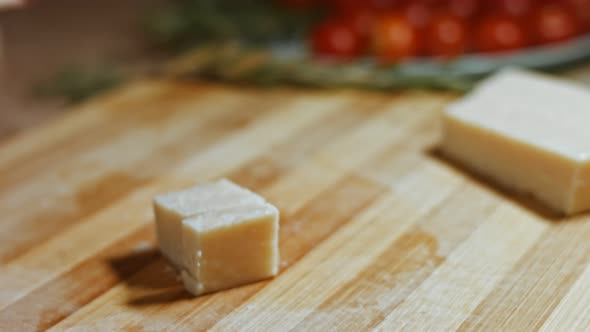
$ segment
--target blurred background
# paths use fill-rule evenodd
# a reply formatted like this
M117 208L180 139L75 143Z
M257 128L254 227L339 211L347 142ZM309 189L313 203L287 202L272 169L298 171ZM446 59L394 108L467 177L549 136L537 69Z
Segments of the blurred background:
M64 109L63 100L55 99L38 98L33 94L36 85L52 76L63 67L78 64L91 67L107 59L131 60L149 56L149 52L142 49L143 39L139 20L144 9L160 4L165 1L139 0L122 1L112 0L84 2L73 0L50 0L21 4L12 3L0 6L0 20L2 60L0 71L0 137L7 137L23 129L53 117Z
M583 82L590 81L588 55L590 51L590 0L278 0L218 1L204 0L103 0L99 1L45 0L32 1L0 0L1 65L0 74L0 138L4 138L54 117L67 109L69 104L77 103L133 79L148 77L217 81L226 84L244 84L270 87L287 84L318 88L349 88L391 91L410 88L466 91L480 78L500 67L515 65L556 72Z

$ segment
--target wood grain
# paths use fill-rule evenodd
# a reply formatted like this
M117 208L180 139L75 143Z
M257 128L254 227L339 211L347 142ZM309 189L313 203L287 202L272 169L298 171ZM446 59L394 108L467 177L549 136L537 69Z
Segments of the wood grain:
M0 266L0 331L201 331L364 331L523 330L566 331L588 329L590 270L588 263L590 220L583 215L563 220L546 215L534 205L501 190L436 154L439 112L453 97L448 95L416 92L388 95L344 91L314 92L285 89L256 90L153 81L136 83L85 105L61 118L0 145ZM280 235L281 273L273 279L193 299L184 291L175 273L157 250L150 201L154 194L223 176L260 193L278 206L282 214Z

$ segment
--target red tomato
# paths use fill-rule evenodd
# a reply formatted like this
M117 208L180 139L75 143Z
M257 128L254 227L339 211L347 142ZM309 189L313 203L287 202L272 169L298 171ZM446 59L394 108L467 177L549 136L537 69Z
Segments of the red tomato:
M378 19L374 25L373 34L373 44L377 58L384 63L394 63L417 55L419 50L419 40L417 31L403 15L395 14L388 14Z
M555 3L543 5L536 9L532 16L532 25L534 37L538 43L551 43L563 41L572 38L578 33L579 29L575 14L566 6L562 4Z
M376 10L389 10L394 8L400 4L402 2L399 0L356 0L359 2L368 2L370 7Z
M355 29L360 36L364 37L368 37L371 33L374 21L375 20L374 13L368 9L364 8L361 8L355 11L343 14L342 19L349 22Z
M312 32L312 48L315 54L321 56L343 59L351 59L359 56L363 53L365 46L361 38L353 26L346 21L333 19L325 22L316 27Z
M577 16L580 28L586 31L590 31L590 0L568 0L571 6L575 12Z
M480 4L480 0L448 0L448 8L451 13L462 18L466 18L466 19L474 17L478 13Z
M533 10L534 0L495 0L488 2L489 9L493 12L499 12L499 14L507 14L513 16L524 16L529 14Z
M408 21L415 29L417 31L419 43L418 44L418 54L427 54L426 43L422 42L427 34L427 28L430 24L433 12L433 6L429 5L423 0L420 1L410 1L406 5L402 6L401 11Z
M450 57L456 57L466 52L469 46L468 27L466 23L455 15L446 13L442 13L435 16L428 28L427 38L427 47L429 54L437 56Z
M429 6L432 8L436 8L445 5L448 0L405 0L410 3L416 2L420 2Z
M489 16L481 20L476 31L476 45L478 50L482 52L498 52L512 50L522 48L527 46L527 37L525 29L518 20L507 15L497 15Z
M416 2L411 2L401 8L404 15L408 20L410 24L416 28L421 29L426 28L430 22L432 11L431 7L424 3L415 1Z

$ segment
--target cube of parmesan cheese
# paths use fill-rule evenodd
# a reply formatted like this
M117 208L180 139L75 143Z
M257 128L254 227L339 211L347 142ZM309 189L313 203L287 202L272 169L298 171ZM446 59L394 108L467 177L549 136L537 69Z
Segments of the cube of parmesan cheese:
M182 224L182 242L184 250L185 269L182 273L182 278L187 290L196 295L202 294L233 287L274 276L278 271L278 243L279 211L273 206L265 202L264 204L245 205L223 210L207 212L195 217L184 220Z
M265 204L265 200L261 197L252 192L238 186L230 181L223 179L215 182L199 185L189 189L156 196L154 200L154 209L156 220L156 231L161 252L178 268L183 268L182 235L182 220L209 212L247 205L258 204Z
M574 84L519 70L504 70L484 82L471 94L448 108L443 116L444 133L441 146L445 153L476 171L512 189L531 194L551 207L566 214L571 214L590 209L590 93L585 89Z

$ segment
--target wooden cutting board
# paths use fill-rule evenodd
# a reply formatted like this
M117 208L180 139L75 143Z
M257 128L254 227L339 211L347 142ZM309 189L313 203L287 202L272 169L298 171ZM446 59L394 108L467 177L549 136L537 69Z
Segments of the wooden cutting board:
M81 331L193 331L209 329L224 331L285 331L444 330L515 331L535 330L576 331L590 328L590 219L588 214L562 221L535 204L506 192L437 155L438 113L454 96L414 92L392 95L351 92L314 92L282 89L262 90L143 81L89 103L62 118L1 145L0 154L0 331L68 330ZM171 268L157 251L150 199L157 193L174 190L224 176L265 196L281 210L281 274L274 279L194 299L185 292Z

